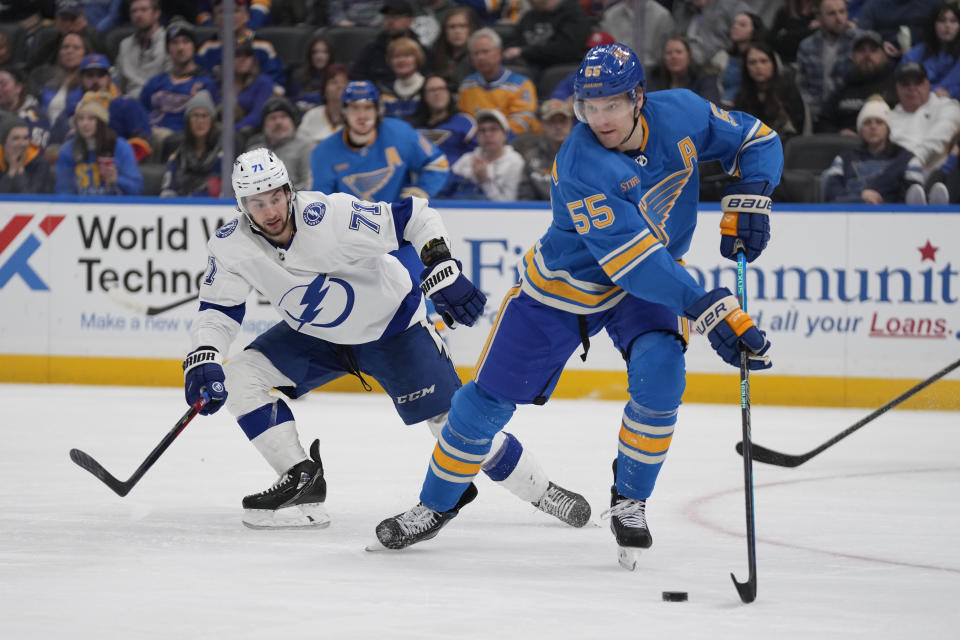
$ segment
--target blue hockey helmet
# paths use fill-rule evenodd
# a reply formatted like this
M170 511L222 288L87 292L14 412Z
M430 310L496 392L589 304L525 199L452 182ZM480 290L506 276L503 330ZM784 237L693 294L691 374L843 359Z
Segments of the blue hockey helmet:
M629 47L621 43L595 46L587 53L576 74L574 85L575 109L578 119L585 120L578 105L585 99L627 94L635 103L638 99L637 87L642 88L645 82L644 70L637 54Z
M379 99L379 93L373 83L369 81L354 81L349 83L343 91L341 101L343 105L366 100L370 100L376 105Z

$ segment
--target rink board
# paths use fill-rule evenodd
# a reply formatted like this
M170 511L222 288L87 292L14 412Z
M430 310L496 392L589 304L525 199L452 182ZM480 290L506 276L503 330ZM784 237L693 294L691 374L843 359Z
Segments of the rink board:
M748 272L748 310L773 343L774 372L752 376L754 403L833 406L877 406L960 357L960 214L955 210L848 207L844 209L780 205L773 215L774 234L769 247ZM179 360L190 347L198 284L206 266L205 243L218 226L235 215L227 201L198 205L196 200L161 201L146 198L52 201L24 198L0 203L0 381L177 386L181 383ZM448 333L448 343L461 374L468 378L506 289L516 280L516 264L550 222L549 209L456 204L455 208L439 205L466 273L489 295L488 309L479 326ZM594 336L586 364L574 353L556 393L561 397L626 398L623 361L604 335ZM739 395L738 372L720 361L702 338L695 334L687 354L687 402L736 402ZM719 256L719 210L706 204L701 212L700 228L685 260L688 271L708 289L721 285L735 290L735 264ZM915 408L960 409L960 376L955 372L908 403ZM279 319L271 307L253 294L234 352ZM354 379L344 379L330 386L336 390L360 390ZM126 293L125 304L105 292L114 286ZM141 307L167 307L172 309L147 317Z

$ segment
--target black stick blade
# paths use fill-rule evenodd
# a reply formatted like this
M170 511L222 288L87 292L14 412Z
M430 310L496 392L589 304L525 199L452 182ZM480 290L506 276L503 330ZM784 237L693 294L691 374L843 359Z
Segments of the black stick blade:
M81 450L75 448L70 450L69 455L71 460L80 467L88 471L106 485L117 494L122 497L128 494L131 487L111 475L104 467L88 454Z
M757 591L755 575L753 576L746 582L742 583L738 582L734 574L731 572L730 576L734 584L743 603L748 604L755 600Z
M752 460L776 466L792 468L798 466L810 458L808 455L794 455L786 454L769 449L755 443L751 443L752 455ZM743 454L743 442L739 441L735 446L737 453L742 456Z

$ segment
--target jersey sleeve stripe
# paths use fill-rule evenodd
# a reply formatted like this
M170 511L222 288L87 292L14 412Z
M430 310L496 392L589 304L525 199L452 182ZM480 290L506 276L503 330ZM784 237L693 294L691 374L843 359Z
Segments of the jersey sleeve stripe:
M627 248L600 261L601 267L608 276L615 280L631 269L652 253L663 246L653 234L646 230L637 236Z

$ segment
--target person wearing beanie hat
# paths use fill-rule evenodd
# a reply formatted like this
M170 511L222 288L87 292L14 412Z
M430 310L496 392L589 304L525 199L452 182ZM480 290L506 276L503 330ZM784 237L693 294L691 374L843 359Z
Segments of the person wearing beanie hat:
M284 96L273 96L266 101L261 111L260 132L251 137L246 146L247 150L263 147L273 151L286 165L290 181L296 191L310 188L310 170L309 161L311 151L314 145L310 142L296 136L299 114L294 106Z
M862 202L870 204L894 203L907 201L917 203L926 201L922 186L926 177L922 164L912 153L890 141L890 108L881 96L874 96L866 102L859 112L856 123L858 133L863 143L860 147L842 151L822 175L821 182L824 202Z
M75 135L61 147L57 160L55 194L108 195L139 195L143 188L143 182L132 147L127 140L117 135L108 125L110 117L107 105L109 94L87 91L77 106L74 115Z
M49 163L39 147L30 140L30 125L22 119L14 117L8 117L0 121L0 193L50 193L52 188Z
M189 99L184 107L185 123L183 139L177 149L173 151L167 159L160 195L162 197L184 196L201 197L219 197L221 189L221 179L222 153L220 129L217 123L217 108L209 92L202 90Z

